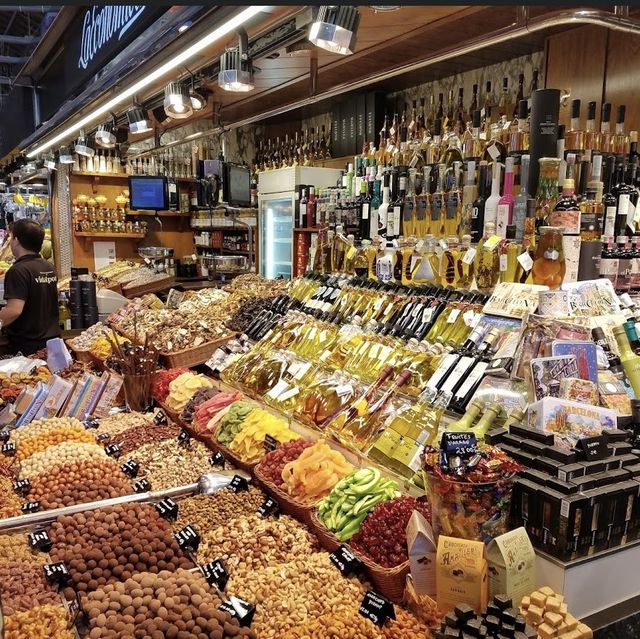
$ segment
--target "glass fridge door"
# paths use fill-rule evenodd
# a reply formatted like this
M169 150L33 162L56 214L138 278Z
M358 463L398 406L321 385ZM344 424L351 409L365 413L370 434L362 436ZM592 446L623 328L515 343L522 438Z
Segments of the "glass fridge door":
M281 195L274 195L260 196L260 215L261 225L260 240L261 244L260 257L260 273L267 278L274 279L282 276L287 279L291 279L292 269L292 245L294 205L293 195Z

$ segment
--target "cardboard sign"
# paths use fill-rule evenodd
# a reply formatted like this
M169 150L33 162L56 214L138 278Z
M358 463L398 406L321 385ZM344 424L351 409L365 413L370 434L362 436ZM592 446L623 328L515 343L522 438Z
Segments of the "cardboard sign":
M6 431L7 430L4 430L0 431L0 442L7 442L10 438L10 432Z
M218 451L209 458L209 464L212 466L218 466L224 469L225 461L226 461L223 452Z
M275 516L276 518L279 514L280 510L278 502L274 498L270 497L266 497L266 498L261 505L257 510L257 513L263 517Z
M167 425L168 423L168 419L166 414L164 410L163 409L159 409L157 413L155 414L153 419L153 423L157 426Z
M605 435L598 436L581 438L577 443L577 449L583 452L586 461L592 461L604 459L609 456L607 440Z
M128 477L132 478L136 478L138 474L139 470L139 464L135 460L131 459L121 465L121 469Z
M91 417L86 419L82 422L86 430L92 429L96 429L98 428L100 424L99 420L94 417Z
M151 489L151 485L149 481L145 479L142 479L135 482L132 486L135 493L140 493L149 492Z
M266 452L271 452L277 449L279 442L275 438L268 434L266 434L264 440L264 448Z
M436 544L433 530L430 524L420 512L414 511L408 523L406 531L410 569L416 594L436 597Z
M183 428L180 433L177 439L179 446L189 447L191 444L191 435L187 430Z
M443 432L441 440L441 450L449 456L457 456L464 457L474 455L477 451L477 442L476 435L472 432Z
M249 490L249 485L247 479L239 475L234 475L229 485L229 489L236 493Z
M105 453L109 456L116 458L120 457L120 448L118 444L109 444L104 447L104 449Z
M352 553L347 546L343 544L335 552L330 555L330 559L333 564L340 572L344 576L350 576L361 572L363 568L363 562Z
M1 450L3 455L8 456L15 456L16 452L16 443L12 442L8 442L8 443L3 444Z
M382 627L388 619L395 619L395 609L392 603L384 597L373 591L367 591L363 599L358 612L361 615L368 619L378 626Z
M163 499L159 502L155 504L155 507L161 517L170 521L176 521L178 516L179 510L178 504L174 500L169 497Z
M25 478L17 481L13 483L13 490L16 494L24 496L29 493L31 487L29 479Z
M69 572L64 562L55 562L57 563L46 564L44 567L44 571L47 582L53 585L65 585L69 579Z
M27 514L33 513L37 512L40 508L40 501L29 501L22 504L21 509L22 513Z
M108 433L102 433L98 435L97 434L96 439L98 443L103 443L108 441L111 439L111 435Z

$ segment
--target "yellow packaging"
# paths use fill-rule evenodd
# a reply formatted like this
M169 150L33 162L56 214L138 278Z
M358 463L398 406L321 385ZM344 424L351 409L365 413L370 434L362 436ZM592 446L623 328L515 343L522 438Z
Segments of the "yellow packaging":
M454 538L440 535L438 541L436 564L436 581L438 606L445 613L453 609L459 602L467 603L478 613L486 608L488 601L487 562L484 556L484 542Z
M536 581L535 576L535 553L524 526L497 537L490 542L487 549L489 597L499 594L508 594L512 599L515 607L519 606L522 598L535 590Z
M420 512L414 511L407 525L406 531L408 552L411 573L415 590L418 595L428 595L432 597L436 596L436 548L435 537L431 525Z

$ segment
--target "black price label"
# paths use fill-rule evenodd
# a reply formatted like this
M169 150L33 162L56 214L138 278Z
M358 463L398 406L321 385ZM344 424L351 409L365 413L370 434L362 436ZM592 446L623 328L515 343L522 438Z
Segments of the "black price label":
M477 442L476 435L471 432L444 432L441 441L441 450L449 456L456 456L465 457L476 454L477 450Z
M104 447L104 449L105 453L109 456L117 458L119 458L121 450L119 445L117 444L109 444Z
M218 451L209 458L209 464L212 466L218 466L224 468L225 462L225 457L222 452Z
M132 478L136 478L138 474L139 470L139 464L135 460L131 459L121 465L121 469L128 477Z
M583 438L578 441L577 446L578 450L582 451L586 460L589 461L601 460L609 456L609 452L606 437L607 436L601 435L600 436L588 437Z
M7 442L9 443L4 443L1 450L4 456L15 456L16 452L16 443L12 442Z
M62 585L66 584L69 579L69 572L64 562L55 562L57 563L45 564L44 569L45 577L50 584L54 584Z
M229 615L238 619L241 626L248 627L251 625L256 609L255 605L233 596L230 596L228 600L223 602L218 609L229 614Z
M155 504L155 507L161 517L170 521L174 521L177 520L179 509L178 504L172 499L168 497Z
M156 426L162 426L168 424L168 419L167 415L163 409L159 409L155 415L153 421Z
M188 525L180 530L174 536L179 546L182 550L188 550L196 552L200 543L200 536L196 529L192 525Z
M46 530L42 529L36 529L28 534L28 541L30 548L43 552L48 552L51 550L53 543Z
M25 478L17 481L13 483L13 490L16 494L25 496L29 493L31 486L29 479Z
M83 423L86 429L96 429L98 428L100 423L98 419L92 417L83 421Z
M270 452L276 450L279 444L278 440L271 436L272 435L266 434L264 440L264 447L265 451Z
M224 591L229 578L228 573L224 564L219 558L216 561L210 562L199 567L208 584L217 587L220 591Z
M98 435L96 437L98 443L104 443L110 440L112 436L108 433L102 433Z
M7 442L10 438L10 432L5 430L1 431L0 432L0 442Z
M237 474L233 476L233 477L229 485L229 489L236 493L249 490L249 485L247 479Z
M378 626L382 627L388 619L395 619L395 609L392 603L384 597L372 591L367 591L361 603L358 613L368 619Z
M280 511L279 504L275 499L271 497L267 497L258 509L257 513L263 517L278 516Z
M140 479L133 484L132 487L135 493L142 493L147 492L151 490L151 486L150 482L146 479Z
M347 577L361 572L364 564L351 552L347 546L343 544L335 552L330 555L330 560L343 576Z
M37 512L40 508L40 501L29 501L22 504L21 509L22 513L28 514Z
M189 432L185 429L183 428L180 433L177 439L179 445L187 447L190 446L191 442L191 436Z

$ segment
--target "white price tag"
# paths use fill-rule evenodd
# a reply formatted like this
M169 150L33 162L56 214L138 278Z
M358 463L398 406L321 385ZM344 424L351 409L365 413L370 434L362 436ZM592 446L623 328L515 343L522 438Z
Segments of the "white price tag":
M494 143L490 145L489 145L486 150L494 161L500 156L500 153L495 143Z
M283 393L278 397L278 401L284 402L285 401L297 395L300 391L298 387L293 387Z
M500 272L506 272L508 263L507 256L506 254L501 254L499 258L499 268Z
M524 252L517 258L519 263L526 272L530 271L533 265L533 261L531 257L528 252Z
M340 396L351 394L353 392L353 388L351 384L346 384L336 387L336 393Z
M307 362L303 364L301 363L296 373L293 375L294 379L298 380L302 379L307 372L308 372L312 365L312 363L311 362Z
M439 245L442 249L446 251L448 248L448 244L446 240L444 239L440 239L439 241Z
M463 315L463 319L466 325L471 327L478 323L476 317L479 319L479 315L477 314L472 310L467 310Z
M285 380L280 380L267 394L268 397L275 400L283 393L290 388L289 384Z
M449 324L453 324L461 313L461 310L456 308L457 309L453 309L447 319L447 323Z
M424 244L424 240L420 240L416 243L415 248L416 252L420 252Z
M466 252L462 260L463 263L469 265L473 263L476 253L476 249L472 247L470 247Z

